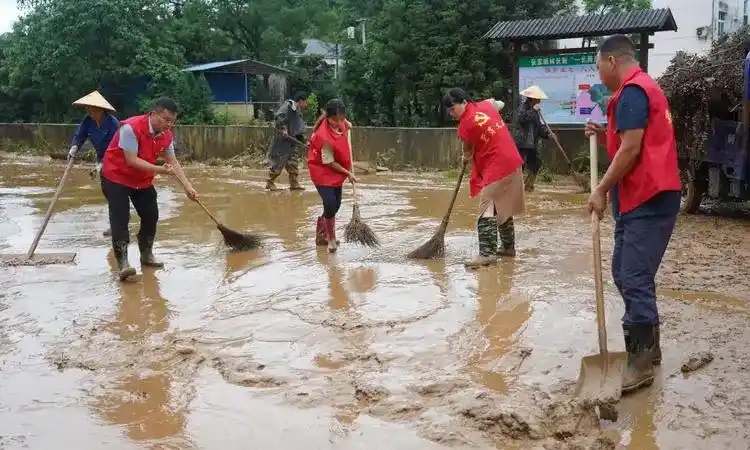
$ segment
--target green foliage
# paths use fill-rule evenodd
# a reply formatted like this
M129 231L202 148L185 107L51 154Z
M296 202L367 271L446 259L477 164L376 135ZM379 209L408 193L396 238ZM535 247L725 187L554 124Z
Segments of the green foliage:
M185 72L171 72L153 78L149 83L147 91L139 97L138 102L140 112L148 111L155 99L164 96L169 97L177 101L180 109L178 119L180 123L189 124L210 123L214 122L214 113L211 107L212 95L208 84L203 76Z
M568 10L574 4L572 0L528 0L523 2L488 0L434 0L430 2L419 2L396 0L382 0L368 22L366 45L346 45L344 56L345 62L341 88L358 124L394 126L442 126L450 123L440 105L440 99L445 88L456 86L464 87L477 99L488 98L497 87L510 86L511 62L498 43L481 37L499 20L550 16L562 10ZM366 9L363 0L342 1L353 20L357 17L357 11Z
M309 124L315 123L317 119L320 106L317 95L315 93L311 93L307 98L308 106L303 112L305 122Z
M594 14L601 14L625 11L633 11L650 9L652 4L651 0L583 0L583 9L585 13Z

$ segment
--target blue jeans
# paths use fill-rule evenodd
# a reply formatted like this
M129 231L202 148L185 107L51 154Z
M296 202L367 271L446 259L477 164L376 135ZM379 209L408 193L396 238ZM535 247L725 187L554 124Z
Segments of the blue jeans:
M620 214L616 186L612 192L612 208L615 220L614 245L612 260L612 277L625 303L625 313L623 317L623 325L628 326L640 324L647 325L655 325L659 323L659 318L656 300L655 278L675 226L680 207L681 193L677 191L663 191L628 213Z
M339 210L342 202L342 187L323 186L315 185L316 188L323 202L324 210L323 217L327 219L333 219Z

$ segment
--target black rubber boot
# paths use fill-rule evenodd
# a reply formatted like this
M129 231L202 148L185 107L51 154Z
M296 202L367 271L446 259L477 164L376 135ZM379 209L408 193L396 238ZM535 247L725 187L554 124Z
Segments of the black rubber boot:
M130 266L128 260L128 244L126 243L116 242L118 243L113 243L113 250L119 271L119 277L120 281L124 281L136 274L135 269Z
M163 268L164 264L156 259L152 253L154 241L154 237L141 237L139 234L138 238L138 242L140 253L140 257L141 265L143 266L159 268Z
M639 325L623 325L627 355L627 366L623 375L622 390L623 394L631 393L643 387L650 386L654 380L653 360L655 345L655 326L637 324Z
M653 365L658 366L661 364L662 356L660 345L660 328L659 324L654 326L654 344L653 357L652 361Z

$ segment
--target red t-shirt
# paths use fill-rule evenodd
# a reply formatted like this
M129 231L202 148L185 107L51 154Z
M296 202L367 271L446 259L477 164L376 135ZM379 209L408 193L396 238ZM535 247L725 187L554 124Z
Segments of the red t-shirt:
M523 160L519 152L508 128L496 109L487 102L468 103L464 113L459 120L458 135L463 141L472 144L474 149L470 182L470 194L473 198L486 186L507 176L523 165Z

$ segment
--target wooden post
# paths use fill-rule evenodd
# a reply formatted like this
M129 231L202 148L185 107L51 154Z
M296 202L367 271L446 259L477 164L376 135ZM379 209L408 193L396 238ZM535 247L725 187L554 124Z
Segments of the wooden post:
M640 52L640 66L644 72L648 72L648 61L649 39L649 33L641 33L640 36L639 50Z

